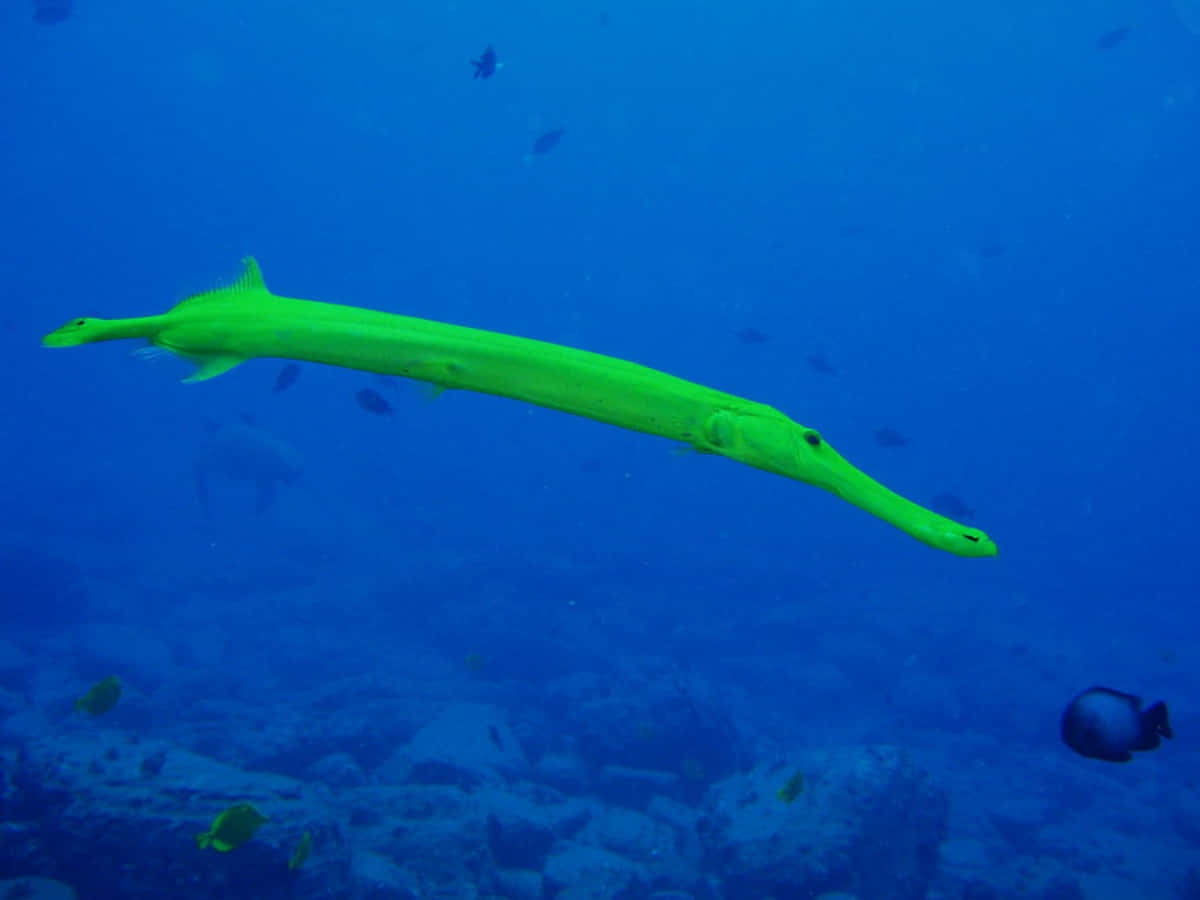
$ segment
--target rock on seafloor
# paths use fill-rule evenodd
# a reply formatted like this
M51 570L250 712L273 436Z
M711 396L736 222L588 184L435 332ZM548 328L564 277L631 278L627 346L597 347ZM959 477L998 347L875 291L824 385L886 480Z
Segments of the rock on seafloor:
M726 779L712 789L700 827L708 866L717 873L725 900L759 900L763 897L813 897L842 890L873 900L923 900L937 870L939 846L947 833L949 795L899 749L887 745L805 751ZM778 794L797 771L804 774L804 787L789 803Z

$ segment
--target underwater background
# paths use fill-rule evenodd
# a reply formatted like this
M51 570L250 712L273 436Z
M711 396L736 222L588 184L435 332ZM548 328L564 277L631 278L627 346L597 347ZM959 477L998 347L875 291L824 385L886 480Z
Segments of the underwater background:
M1200 898L1196 536L1200 151L1200 9L1195 0L901 4L781 2L395 3L12 0L0 8L1 349L6 377L0 481L0 897L218 897L988 900ZM234 277L252 253L276 294L339 302L547 340L631 360L772 406L821 433L850 461L901 494L988 531L999 557L966 560L931 549L829 493L662 440L510 400L305 363L282 391L280 360L252 360L220 378L185 387L186 361L133 356L130 341L47 351L40 337L74 316L149 316ZM1123 766L1077 756L1059 740L1062 708L1092 684L1168 702L1177 738ZM245 803L268 820L225 852L196 840ZM120 679L116 705L75 703L110 675ZM471 64L491 45L500 67L476 79Z

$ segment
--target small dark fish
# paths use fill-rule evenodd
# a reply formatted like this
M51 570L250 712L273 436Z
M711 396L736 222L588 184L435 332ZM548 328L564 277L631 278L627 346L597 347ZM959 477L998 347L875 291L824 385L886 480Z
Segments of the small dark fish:
M876 443L883 447L892 448L896 448L904 446L908 443L907 439L903 434L892 428L888 427L884 427L876 430L874 434Z
M369 412L380 415L392 415L393 409L389 402L379 392L369 388L363 388L356 393L356 399L360 407Z
M538 137L534 142L532 148L533 153L539 155L547 153L558 145L566 130L559 128L547 132Z
M1008 250L1008 244L1002 243L992 243L978 247L978 255L983 259L995 259L1005 254Z
M820 374L833 376L838 374L836 367L823 354L815 353L805 355L805 361L807 365L811 370Z
M312 843L312 836L311 831L305 829L297 846L289 860L288 865L289 871L296 871L300 869L308 859L311 853Z
M858 224L851 224L842 227L840 230L840 235L847 237L856 237L865 234L867 230L866 226Z
M489 44L483 52L478 60L472 60L471 64L476 68L472 77L485 79L490 78L497 70L497 57L493 47Z
M375 379L376 383L390 391L398 398L403 397L403 388L400 382L394 377L380 374L376 374Z
M493 744L499 749L503 750L504 748L502 739L498 730L494 724L489 724L488 727L489 736Z
M960 498L953 494L945 492L934 496L930 503L931 508L942 515L957 519L968 519L974 516L975 511L967 506Z
M114 708L121 696L121 685L119 679L115 676L110 676L93 685L86 694L75 701L75 709L93 716L102 715Z
M292 386L297 380L300 373L300 366L295 363L289 363L282 368L278 374L272 390L276 393L282 392Z
M741 329L735 332L735 336L743 343L748 344L762 344L767 342L771 339L769 335L757 329L751 327Z
M57 24L69 18L72 10L72 0L34 0L32 17L35 22L42 24Z
M1063 712L1061 723L1061 735L1063 742L1078 754L1090 758L1114 762L1126 762L1132 759L1132 751L1148 751L1159 747L1161 737L1173 738L1165 703L1159 701L1144 709L1140 697L1096 685L1074 697Z
M1106 32L1097 39L1096 44L1097 49L1104 50L1112 49L1125 41L1130 35L1132 28L1128 26L1122 26Z
M144 758L140 765L140 771L143 777L153 777L160 774L165 764L167 757L167 750L161 749L156 752Z
M777 798L785 803L790 804L794 802L804 790L804 776L802 770L796 770L785 783L777 792Z

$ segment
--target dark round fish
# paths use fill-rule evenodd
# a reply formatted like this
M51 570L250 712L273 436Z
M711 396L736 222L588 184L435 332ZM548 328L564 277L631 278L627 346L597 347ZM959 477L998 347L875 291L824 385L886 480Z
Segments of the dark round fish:
M1064 710L1061 721L1061 735L1063 742L1075 752L1085 757L1112 762L1126 762L1132 759L1132 751L1148 751L1159 747L1162 737L1173 738L1165 703L1160 701L1142 709L1142 698L1104 687L1095 686L1075 696Z
M369 388L363 388L356 393L356 399L359 406L363 409L374 414L383 415L392 415L393 409L389 402L379 392Z
M558 145L566 130L559 128L547 132L538 137L534 142L532 149L533 154L544 154L548 152Z
M904 446L908 443L907 439L903 434L892 428L888 427L883 427L875 431L875 442L881 446L889 448L896 448Z
M276 393L282 392L292 386L298 378L300 373L300 366L295 363L289 363L282 368L278 374L272 390Z

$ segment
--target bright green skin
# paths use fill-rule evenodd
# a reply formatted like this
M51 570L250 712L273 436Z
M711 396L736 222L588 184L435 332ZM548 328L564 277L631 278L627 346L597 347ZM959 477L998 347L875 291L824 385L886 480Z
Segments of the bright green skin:
M163 315L117 320L75 319L43 338L44 346L62 347L115 339L142 338L195 362L199 369L185 381L206 381L255 356L301 360L423 380L441 389L462 389L508 397L687 443L700 452L717 454L827 490L936 548L966 557L994 557L998 549L987 535L919 506L882 486L846 461L814 431L797 424L773 408L615 358L550 343L354 307L276 296L267 291L256 261L247 258L243 274L234 285L190 297Z

